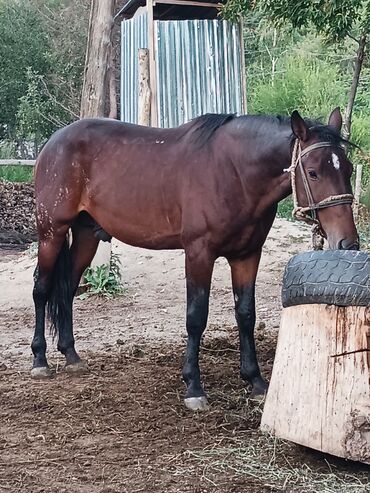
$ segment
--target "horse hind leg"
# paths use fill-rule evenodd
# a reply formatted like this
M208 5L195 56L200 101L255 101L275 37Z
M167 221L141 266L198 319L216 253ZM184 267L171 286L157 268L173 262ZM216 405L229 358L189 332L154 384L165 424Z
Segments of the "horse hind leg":
M33 297L35 309L35 318L36 318L34 335L31 346L34 357L31 375L34 378L46 378L51 376L51 372L49 368L46 356L45 321L45 313L46 305L49 299L52 288L55 266L57 263L62 251L65 251L66 245L66 237L68 230L68 226L59 229L58 234L47 238L40 238L38 254L38 263L34 275L34 280Z
M78 218L72 228L72 243L70 251L71 263L71 292L70 309L71 317L69 323L62 324L59 329L58 350L66 357L66 371L73 373L85 372L87 366L81 359L75 349L75 341L73 333L72 308L73 298L76 292L82 275L84 271L90 264L96 252L98 246L99 240L95 235L94 228L90 225Z

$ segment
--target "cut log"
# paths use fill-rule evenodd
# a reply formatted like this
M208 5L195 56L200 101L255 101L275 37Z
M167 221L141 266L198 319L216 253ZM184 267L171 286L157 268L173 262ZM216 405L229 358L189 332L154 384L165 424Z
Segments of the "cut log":
M261 429L284 439L337 456L370 464L370 307L344 307L322 304L290 306L283 310L274 365L261 423Z

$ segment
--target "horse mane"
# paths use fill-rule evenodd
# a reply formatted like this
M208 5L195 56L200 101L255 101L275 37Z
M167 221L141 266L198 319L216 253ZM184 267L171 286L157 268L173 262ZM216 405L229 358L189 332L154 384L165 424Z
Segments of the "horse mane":
M209 113L192 119L185 127L186 129L185 135L189 137L190 142L198 147L203 147L211 140L217 130L230 121L239 122L248 125L248 129L253 130L253 129L267 133L272 127L291 127L291 120L290 116L276 115L278 116L268 115L245 115L237 117L235 114L217 114ZM321 140L330 142L339 146L356 146L352 143L340 135L334 127L322 123L322 119L315 119L305 118L304 120L310 130L315 132ZM292 146L296 138L292 131L290 138Z
M355 146L355 145L340 135L335 128L322 122L322 118L317 119L303 118L310 130L314 131L320 140L327 141L339 146ZM291 117L280 115L275 116L271 115L246 115L238 118L238 120L243 120L246 124L248 121L248 128L256 128L268 131L268 127L275 126L288 126L290 129L291 123ZM295 136L292 131L290 138L293 144L296 137Z
M205 145L210 141L217 129L235 118L235 114L217 114L209 113L192 119L190 123L190 128L188 125L187 129L190 134L191 141L198 146L201 147Z

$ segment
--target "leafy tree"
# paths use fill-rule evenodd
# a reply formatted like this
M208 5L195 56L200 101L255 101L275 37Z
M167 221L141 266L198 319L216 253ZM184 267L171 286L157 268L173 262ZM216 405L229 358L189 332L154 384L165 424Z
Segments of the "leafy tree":
M344 120L345 134L349 137L353 107L370 32L370 0L364 0L311 0L229 0L224 9L224 15L232 20L252 11L261 11L265 17L274 22L281 25L288 22L294 27L298 28L312 26L329 41L339 43L349 36L356 41L358 47L351 86L348 97L348 102Z
M30 153L30 141L34 143L35 154L40 143L44 140L56 129L78 118L84 65L89 4L90 0L0 0L0 131L0 140L18 141L18 150L23 147L25 155ZM27 141L27 146L21 145Z
M14 139L16 135L17 117L17 110L20 99L27 91L28 81L28 69L41 72L47 72L49 67L47 54L48 46L48 40L34 5L28 1L13 0L9 1L0 0L0 108L0 138L9 138Z

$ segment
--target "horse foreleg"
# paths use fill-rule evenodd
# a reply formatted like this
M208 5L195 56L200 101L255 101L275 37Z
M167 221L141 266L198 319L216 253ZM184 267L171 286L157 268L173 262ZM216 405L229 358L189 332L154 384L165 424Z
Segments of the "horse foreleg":
M187 392L184 400L186 407L192 410L199 410L207 408L207 399L201 383L199 364L199 348L202 335L206 327L208 315L210 286L214 262L214 258L210 254L203 245L194 245L186 251L186 274L187 296L187 307L186 324L188 336L186 354L183 369L183 377L187 386Z
M71 306L73 303L73 299L79 284L82 275L84 271L90 264L96 252L99 241L95 236L93 228L79 225L78 222L72 228L72 235L73 239L71 247L72 270L71 279L72 291L73 295L71 301ZM75 341L73 333L73 325L72 320L69 324L65 324L59 329L58 350L66 357L66 370L75 373L86 371L86 364L82 361L75 348ZM71 312L72 314L72 305Z
M240 350L240 369L241 377L251 383L252 387L251 397L264 395L267 389L268 385L261 375L257 359L254 336L254 329L256 317L255 310L255 282L261 254L261 249L245 259L229 261L231 267L236 319L239 328Z

